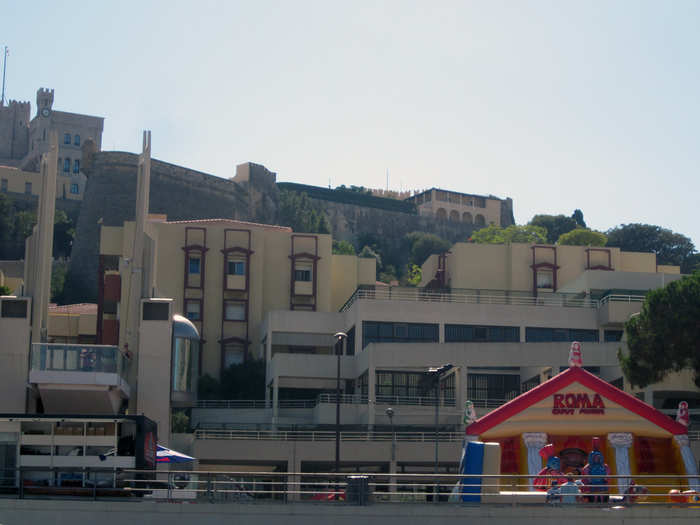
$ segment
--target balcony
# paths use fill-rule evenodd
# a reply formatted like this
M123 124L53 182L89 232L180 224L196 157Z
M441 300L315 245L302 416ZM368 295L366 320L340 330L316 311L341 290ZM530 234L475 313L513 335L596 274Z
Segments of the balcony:
M32 345L29 378L29 382L38 389L46 413L91 414L102 414L117 413L123 400L130 397L130 388L126 380L128 360L116 346L36 343Z

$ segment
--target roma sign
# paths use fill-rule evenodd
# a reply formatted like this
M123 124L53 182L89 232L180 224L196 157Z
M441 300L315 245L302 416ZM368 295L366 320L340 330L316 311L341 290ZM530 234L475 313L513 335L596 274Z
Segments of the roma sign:
M569 393L565 394L554 394L553 399L552 415L557 415L592 414L605 414L605 406L603 400L599 394L594 394L592 398L586 393Z

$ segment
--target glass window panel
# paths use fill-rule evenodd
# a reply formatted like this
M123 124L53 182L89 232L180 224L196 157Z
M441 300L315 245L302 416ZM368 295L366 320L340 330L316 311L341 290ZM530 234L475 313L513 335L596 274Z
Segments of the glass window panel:
M225 320L244 321L246 318L245 304L241 303L227 302L225 306Z
M188 272L191 274L198 274L200 273L200 269L201 261L200 257L189 257L188 266Z

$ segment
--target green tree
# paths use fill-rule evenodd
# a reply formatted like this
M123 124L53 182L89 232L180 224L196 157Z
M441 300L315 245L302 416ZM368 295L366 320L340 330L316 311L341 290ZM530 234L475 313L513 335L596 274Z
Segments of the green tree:
M379 282L390 283L398 280L396 268L392 265L386 265L383 270L379 275Z
M578 227L579 225L574 217L568 217L564 215L552 215L540 214L534 216L529 223L529 225L543 227L546 231L546 242L549 244L555 244L561 235L570 231ZM582 212L580 218L582 222L583 220ZM575 211L573 215L577 215Z
M0 258L10 258L9 244L13 236L14 224L13 210L12 203L8 197L2 193L0 193Z
M68 267L66 263L62 262L58 262L52 265L51 282L50 289L51 301L61 304L65 304L63 296L67 273L68 273Z
M366 244L358 254L359 257L368 258L375 258L377 262L377 268L381 268L382 263L382 259L380 255L373 249Z
M690 238L659 226L646 224L634 223L630 224L623 224L607 231L608 241L607 246L620 247L623 251L644 252L651 252L657 255L657 264L666 265L676 265L681 266L681 271L687 273L692 269L688 266L694 264L695 260L692 256L695 252L695 247Z
M12 291L8 286L4 285L0 285L0 295L9 295L13 292Z
M449 250L452 244L449 241L431 233L415 231L406 235L405 239L409 247L409 264L420 266L425 262L430 255L442 253Z
M63 210L56 210L54 220L53 251L53 257L69 257L71 253L72 245L75 233L72 222Z
M304 233L330 233L330 226L327 218L323 210L309 198L306 193L299 193L286 190L280 191L279 210L279 220L280 224L291 227L295 232Z
M171 428L173 433L187 433L191 432L190 423L190 418L185 410L181 409L176 409L178 410L173 410L171 418Z
M407 276L407 284L410 286L418 286L422 279L422 268L415 264L411 264L408 269Z
M205 400L213 400L222 399L221 388L220 382L209 374L205 374L199 378L198 385L198 398Z
M221 372L221 399L264 399L265 395L265 362L261 359L249 359L240 364L232 365Z
M594 231L584 228L577 228L560 236L556 244L565 245L592 246L601 247L606 245L607 239L606 235L600 232Z
M578 226L582 228L586 228L587 226L584 220L583 212L579 209L577 209L573 211L572 217Z
M471 237L472 241L476 243L487 244L526 243L542 243L546 242L547 234L546 230L541 226L527 225L522 226L512 225L505 228L492 224L473 233Z
M645 298L640 314L632 317L625 325L629 354L618 351L618 358L626 378L633 385L643 387L662 380L667 373L691 367L695 373L695 384L700 388L700 297L700 271L669 284L663 288L650 291Z
M343 255L357 255L354 247L350 242L342 240L338 241L339 240L333 240L332 249L332 254Z

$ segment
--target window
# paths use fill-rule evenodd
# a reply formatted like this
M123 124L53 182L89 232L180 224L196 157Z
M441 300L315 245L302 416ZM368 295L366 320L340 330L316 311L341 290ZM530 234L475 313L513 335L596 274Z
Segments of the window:
M538 270L537 273L537 289L553 289L553 275L552 271L546 270Z
M240 302L226 301L224 307L224 316L225 320L230 321L246 321L246 307L245 303Z
M185 315L189 320L193 321L197 321L201 320L201 304L197 299L196 301L190 300L185 300Z
M188 260L188 274L200 274L201 257L197 256L190 256Z
M71 166L71 162L69 158L66 158L64 159L63 170L65 173L69 173L70 171Z
M487 399L502 400L508 400L517 397L520 393L521 384L519 375L503 374L468 374L467 387L467 395L469 400L483 400Z
M64 136L64 144L70 145L71 143L71 136L69 133L65 133Z
M295 269L294 276L294 280L297 281L309 282L312 280L311 277L312 272L310 268L304 267L300 267Z
M363 348L373 342L438 342L439 324L410 323L376 322L370 321L363 321Z
M224 370L233 365L242 364L245 360L245 346L239 343L227 343L223 345L222 365Z
M76 146L80 146L80 135L76 134L74 137L74 145Z
M496 326L464 325L455 325L447 324L445 327L445 342L520 342L520 327Z
M79 186L77 183L72 183L70 186L70 193L73 194L78 194L80 193Z
M383 401L390 402L394 401L388 397L416 397L428 395L429 396L434 394L424 391L426 374L417 372L376 371L376 393L378 403ZM366 396L366 391L363 387L362 376L360 379L360 388L362 393Z
M74 161L73 172L74 173L76 174L80 172L80 161L79 159L75 159Z
M0 191L5 192L9 191L8 190L8 179L3 178L0 182Z
M227 263L227 275L245 275L245 261L228 260Z
M617 342L621 341L624 332L621 330L604 330L604 342Z
M587 342L599 342L599 337L598 330L594 329L577 329L555 328L526 327L526 342L570 342L574 341Z
M25 182L25 194L31 194L32 192L32 183L30 182Z

